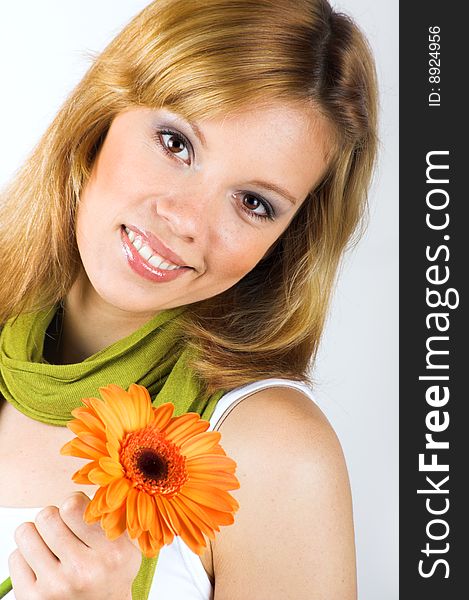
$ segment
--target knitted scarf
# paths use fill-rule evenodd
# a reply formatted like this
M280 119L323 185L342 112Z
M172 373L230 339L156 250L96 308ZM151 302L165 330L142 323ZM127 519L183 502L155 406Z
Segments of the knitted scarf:
M44 342L47 330L57 311L57 306L42 311L21 315L7 322L0 333L0 395L24 414L33 419L53 425L63 426L72 418L71 411L81 405L81 398L98 396L98 388L113 383L127 389L131 383L137 383L146 387L149 391L155 406L171 401L175 406L175 415L196 411L203 419L209 419L224 389L210 395L203 392L195 374L190 367L191 352L181 344L177 318L185 308L179 308L162 311L134 333L91 356L80 363L59 365L50 364L43 358ZM132 588L132 600L147 600L157 560L142 558L142 565Z

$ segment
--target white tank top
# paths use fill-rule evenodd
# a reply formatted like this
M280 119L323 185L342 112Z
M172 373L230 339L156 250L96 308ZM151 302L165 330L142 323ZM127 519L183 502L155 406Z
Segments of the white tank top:
M159 555L155 575L148 600L213 600L213 588L206 572L198 555L192 552L179 537L175 537L173 543L162 548ZM270 387L292 387L304 392L308 397L313 398L311 389L306 384L286 379L271 378L245 385L230 391L219 400L210 420L210 430L218 429L231 410L241 401L255 392ZM22 523L26 521L33 521L40 508L22 508L0 507L0 583L8 577L8 557L16 547L14 540L14 531ZM13 600L14 596L11 591L5 598Z

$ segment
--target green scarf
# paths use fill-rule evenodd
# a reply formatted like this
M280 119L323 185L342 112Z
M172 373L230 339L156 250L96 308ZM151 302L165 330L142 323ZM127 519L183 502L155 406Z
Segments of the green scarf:
M177 317L184 311L182 307L161 312L135 332L86 359L82 363L60 365L48 364L43 357L44 341L47 330L57 310L57 306L47 310L21 315L7 322L0 333L0 394L22 413L36 420L53 425L63 426L72 418L71 411L81 405L81 398L99 396L98 387L113 383L127 389L131 383L137 383L146 387L149 391L155 406L171 401L175 406L175 415L196 411L203 419L209 419L224 390L211 395L205 394L189 364L192 354L182 346ZM132 588L132 600L147 600L157 560L142 558L142 565Z

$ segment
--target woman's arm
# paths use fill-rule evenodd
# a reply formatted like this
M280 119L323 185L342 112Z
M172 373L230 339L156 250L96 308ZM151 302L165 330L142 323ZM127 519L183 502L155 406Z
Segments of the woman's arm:
M238 405L220 427L224 450L238 462L237 475L242 486L233 493L241 505L233 525L220 531L213 545L213 562L215 574L215 600L274 600L356 600L355 550L350 487L342 450L335 434L327 420L317 406L300 392L291 388L272 388L257 393Z

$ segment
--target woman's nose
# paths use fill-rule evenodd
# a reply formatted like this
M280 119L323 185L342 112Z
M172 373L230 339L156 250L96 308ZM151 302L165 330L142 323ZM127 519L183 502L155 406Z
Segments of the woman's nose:
M166 195L158 199L156 203L156 210L158 215L165 220L175 236L186 239L188 241L199 241L206 233L209 226L209 217L213 216L209 209L209 205L210 201L207 195L200 191L199 192L186 190L184 191L180 190L174 193Z

